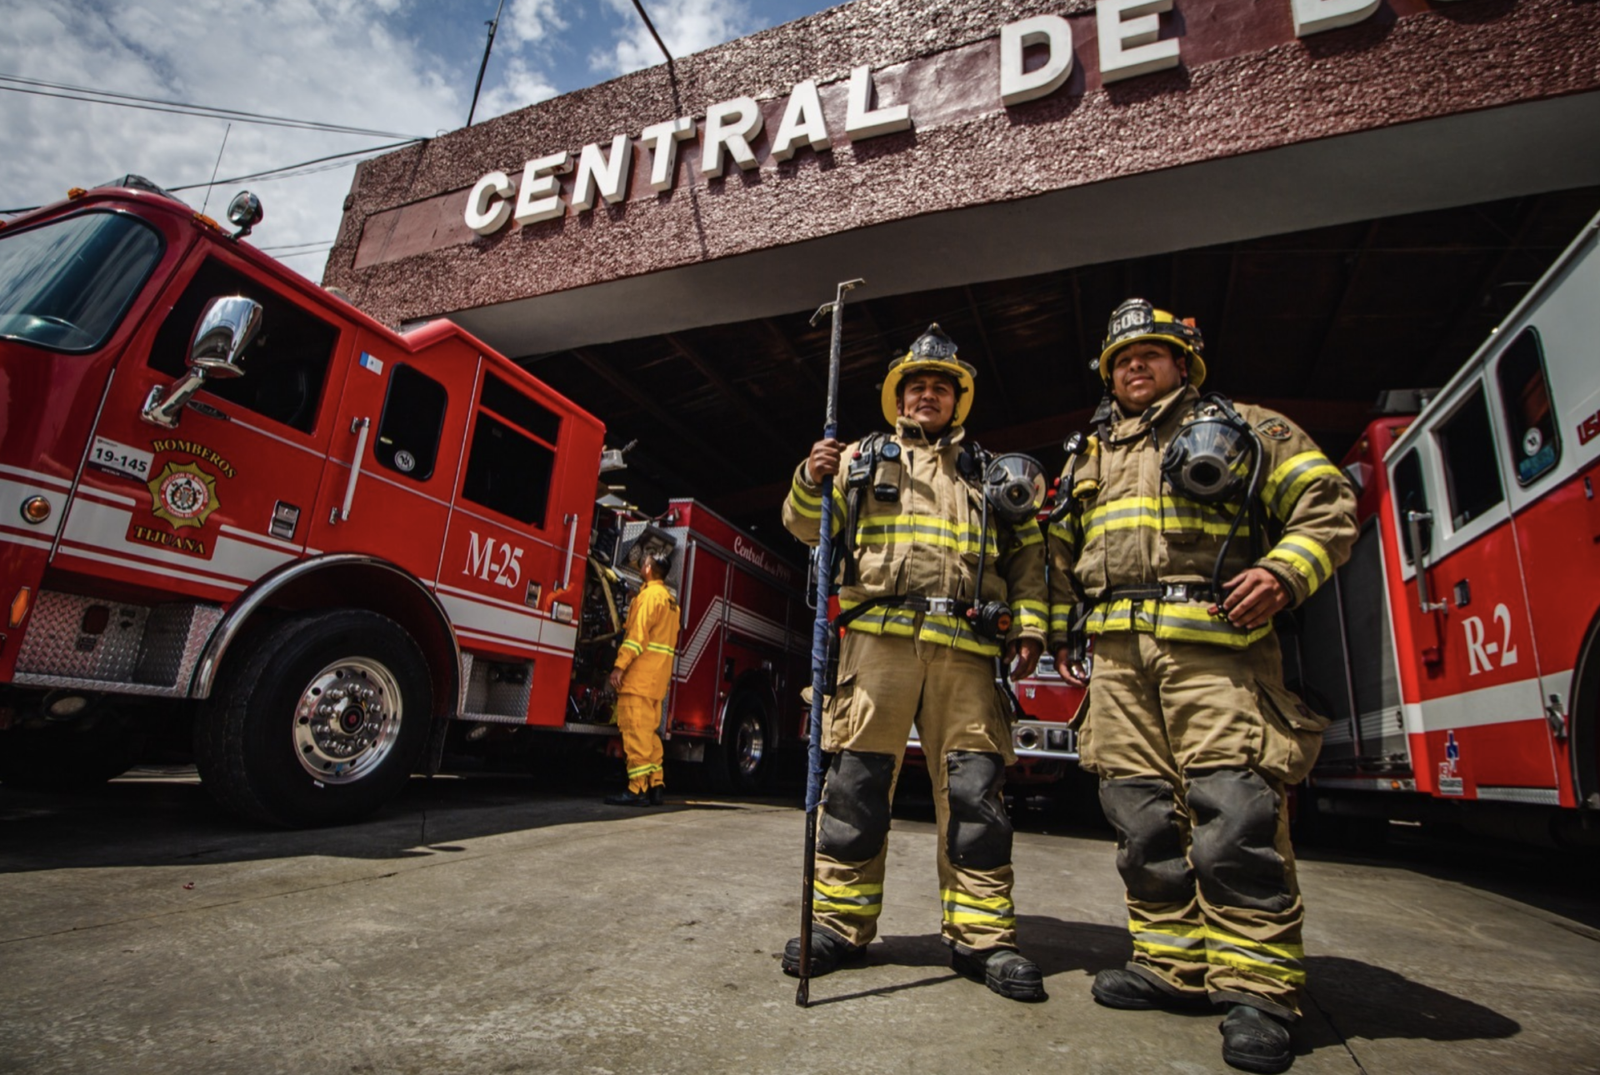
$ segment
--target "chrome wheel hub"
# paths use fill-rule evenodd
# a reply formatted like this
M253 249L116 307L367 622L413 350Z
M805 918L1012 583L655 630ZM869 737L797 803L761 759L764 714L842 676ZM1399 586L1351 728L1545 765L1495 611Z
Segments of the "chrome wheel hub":
M326 783L349 783L362 779L380 765L396 744L404 709L398 684L388 669L374 660L353 657L334 662L318 673L302 691L296 707L293 729L295 753L302 766L313 776Z

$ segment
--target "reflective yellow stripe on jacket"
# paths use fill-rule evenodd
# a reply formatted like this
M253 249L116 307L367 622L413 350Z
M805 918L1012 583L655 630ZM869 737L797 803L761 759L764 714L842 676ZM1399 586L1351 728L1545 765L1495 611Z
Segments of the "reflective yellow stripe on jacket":
M1243 649L1268 634L1272 628L1270 623L1252 630L1236 627L1224 618L1211 616L1205 604L1164 601L1121 599L1098 604L1086 619L1085 631L1092 635L1124 631L1150 633L1163 640L1209 643L1235 649Z

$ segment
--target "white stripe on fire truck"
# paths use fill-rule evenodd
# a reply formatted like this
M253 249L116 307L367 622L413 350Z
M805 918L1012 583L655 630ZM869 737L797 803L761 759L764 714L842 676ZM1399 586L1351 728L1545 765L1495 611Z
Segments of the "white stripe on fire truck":
M80 486L77 493L78 498L87 497L115 505L132 508L140 505L141 501L137 499L85 484Z
M0 528L0 544L12 544L48 550L52 547L52 542L35 538L29 533L8 526Z
M272 536L242 529L225 523L220 529L224 532L247 542L281 550L294 554L297 558L301 551L301 546Z
M522 638L513 638L492 633L458 628L457 633L461 639L490 643L506 648L554 656L571 657L572 651L548 646L533 644Z
M63 550L86 556L97 550L121 552L128 557L182 568L185 573L218 577L246 585L296 557L253 545L219 534L213 544L213 556L206 560L127 540L126 533L133 514L123 510L80 500L75 503L66 525Z
M791 631L783 624L727 602L722 596L716 596L712 601L694 629L688 645L681 648L674 672L674 679L681 682L691 678L701 658L709 648L726 610L726 618L730 628L779 646L797 650L805 647L795 644L797 633Z
M1410 734L1455 730L1462 728L1536 721L1543 725L1546 719L1540 704L1541 694L1539 678L1531 677L1511 683L1466 691L1418 703L1404 702L1405 731ZM1573 669L1569 668L1542 678L1550 682L1571 684Z
M7 474L20 479L30 485L37 485L44 489L60 492L70 491L71 485L70 480L65 480L37 471L0 464L0 474Z
M499 608L474 596L460 596L447 592L439 593L440 600L458 631L473 629L486 632L529 645L540 643L559 647L566 643L569 636L575 644L575 632L570 628L562 629L565 625L545 621L530 610L518 610L513 607Z
M86 547L73 547L65 543L57 554L107 563L135 571L155 575L165 583L176 577L190 577L195 581L211 587L242 592L247 588L247 584L224 576L218 576L195 569L190 564L181 564L187 569L182 572L156 569L168 567L168 563L147 559L132 551L111 555ZM173 560L182 560L180 556L173 554Z
M435 590L469 599L498 606L520 614L533 616L546 620L553 619L550 615L531 606L522 605L515 602L489 596L473 591L440 583L435 586Z

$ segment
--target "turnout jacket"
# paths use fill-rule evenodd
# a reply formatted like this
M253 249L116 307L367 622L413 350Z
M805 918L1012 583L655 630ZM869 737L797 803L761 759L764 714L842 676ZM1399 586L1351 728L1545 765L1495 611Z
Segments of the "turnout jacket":
M1077 498L1076 511L1048 527L1051 650L1065 644L1068 627L1081 612L1073 578L1092 606L1083 625L1089 634L1123 631L1149 632L1162 639L1210 643L1240 650L1271 632L1271 624L1249 631L1207 613L1211 600L1116 598L1110 591L1122 586L1187 583L1209 587L1216 558L1239 507L1237 502L1209 506L1180 496L1165 483L1159 469L1163 451L1183 424L1192 419L1199 391L1185 384L1135 417L1125 417L1116 409L1107 444L1091 435L1066 494ZM1233 406L1256 431L1263 453L1258 494L1260 510L1247 513L1232 541L1220 577L1224 582L1251 565L1267 569L1285 585L1295 608L1320 587L1347 558L1356 534L1354 494L1344 476L1297 426L1272 411L1246 404ZM1276 540L1251 532L1263 516Z
M841 608L847 610L872 597L904 595L971 602L1004 600L1013 608L1013 623L1006 640L1029 638L1044 642L1048 614L1043 535L1033 519L1014 528L990 514L987 533L980 534L983 495L977 481L963 478L958 467L965 430L957 425L930 442L916 421L901 417L890 437L902 450L897 500L876 500L872 488L862 489L855 541L856 581L838 589ZM998 655L1000 646L976 635L963 616L926 614L918 630L917 613L903 608L877 607L851 622L848 629L878 635L913 637L985 656ZM781 512L785 527L799 539L814 547L820 539L822 485L810 480L804 460L796 470ZM846 447L833 486L833 532L837 542L847 519L844 480L860 440ZM984 558L983 594L975 593L980 556Z
M665 696L670 682L679 630L679 604L661 580L650 580L630 604L625 627L625 637L619 649L614 667L623 671L623 678L618 693L638 695L658 704Z

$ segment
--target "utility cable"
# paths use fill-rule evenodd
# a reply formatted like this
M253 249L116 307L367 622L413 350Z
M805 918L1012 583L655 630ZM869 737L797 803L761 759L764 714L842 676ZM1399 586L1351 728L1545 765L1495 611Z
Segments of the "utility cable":
M0 73L0 90L146 110L233 120L243 122L335 133L418 139L401 132L386 131L279 116L101 90L67 84L57 83Z
M370 155L415 144L426 139L414 139L331 155L287 166L209 182L188 184L163 188L169 193L198 189L215 183L230 184L252 181L265 181L290 178L343 167L348 158ZM36 205L9 209L0 209L0 215L16 215L33 211L41 207Z

